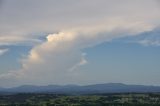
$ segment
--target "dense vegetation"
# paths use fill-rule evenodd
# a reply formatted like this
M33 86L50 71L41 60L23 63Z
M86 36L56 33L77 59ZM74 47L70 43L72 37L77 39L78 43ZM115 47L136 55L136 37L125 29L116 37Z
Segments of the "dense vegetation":
M160 94L158 93L150 93L142 94L134 93L116 94L106 94L88 95L65 95L47 94L32 94L27 93L23 94L6 94L0 95L0 106L160 106Z

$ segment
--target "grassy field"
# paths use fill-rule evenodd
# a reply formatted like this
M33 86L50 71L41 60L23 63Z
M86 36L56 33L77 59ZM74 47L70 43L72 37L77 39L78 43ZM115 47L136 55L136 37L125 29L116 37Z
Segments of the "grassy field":
M16 94L0 95L0 106L160 106L160 93L148 93L142 94L134 93L116 94L104 94L86 95L67 95L49 94L39 94L25 93L23 94Z

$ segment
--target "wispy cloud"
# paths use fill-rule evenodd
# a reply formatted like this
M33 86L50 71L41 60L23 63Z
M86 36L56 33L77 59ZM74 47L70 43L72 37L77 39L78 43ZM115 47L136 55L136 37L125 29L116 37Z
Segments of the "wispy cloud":
M0 56L4 54L10 50L8 49L0 49Z
M41 40L37 38L29 38L22 36L0 36L0 46L4 46L17 45L27 45L32 46L37 44L42 43L42 40Z
M158 28L152 31L146 32L148 33L143 33L139 36L131 37L133 38L127 39L130 41L127 43L136 43L140 44L144 46L160 46L160 38L159 34L160 36L159 26Z
M160 46L160 40L155 40L149 39L145 39L143 40L137 41L138 43L143 45L146 46Z

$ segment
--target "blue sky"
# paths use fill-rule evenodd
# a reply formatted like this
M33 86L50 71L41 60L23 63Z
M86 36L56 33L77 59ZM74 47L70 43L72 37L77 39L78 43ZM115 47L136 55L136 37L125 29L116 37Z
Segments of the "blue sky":
M160 51L159 47L155 46L144 46L139 44L133 43L126 43L123 41L112 41L114 42L106 43L102 44L92 48L86 50L86 53L89 54L87 57L89 64L84 66L84 70L87 72L88 71L87 75L93 75L94 77L98 76L99 79L100 77L100 81L104 83L105 81L108 82L120 82L138 84L158 84L159 86L159 78L160 72L159 74L160 66Z
M24 1L18 0L9 1L11 0L1 0L0 17L0 74L0 86L6 87L10 87L29 84L36 85L61 84L84 84L107 83L111 82L132 84L155 85L160 85L160 41L160 14L159 1L155 0L143 0L141 1L137 0L133 1L123 0L123 2L111 0L93 0L94 2L83 0L76 2L73 0L64 1L48 0L44 1L40 0L31 1L33 0Z
M159 69L160 71L160 46L154 45L144 45L133 42L136 40L134 39L140 39L137 37L126 37L128 38L123 38L114 40L110 42L105 42L94 47L87 48L82 51L87 54L85 55L86 59L88 63L78 69L78 70L82 72L85 79L83 82L83 80L77 83L78 84L90 84L101 83L118 82L130 84L134 84L155 85L159 85L159 83L160 77L159 79L160 74ZM2 56L1 55L0 60L1 74L5 73L11 70L17 70L21 68L21 64L20 59L25 57L29 52L31 48L31 46L13 46L9 47L9 51ZM158 36L158 34L154 34L154 32L151 32L152 36ZM142 36L139 38L143 38Z
M5 73L6 71L18 69L21 67L20 59L24 57L23 56L27 55L29 51L31 48L30 46L10 46L6 48L10 48L8 49L10 50L1 56L0 57L1 58L0 61L1 73Z

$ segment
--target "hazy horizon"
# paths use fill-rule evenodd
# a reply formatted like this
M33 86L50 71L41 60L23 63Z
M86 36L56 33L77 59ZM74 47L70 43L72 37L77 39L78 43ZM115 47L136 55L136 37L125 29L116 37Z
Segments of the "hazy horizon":
M0 86L1 90L2 93L3 90L10 89L15 89L16 87L16 89L20 88L24 89L23 88L25 89L28 88L32 90L33 88L31 87L37 87L38 89L37 90L41 87L47 87L45 88L53 86L51 87L55 88L53 87L58 86L60 88L66 87L70 87L71 88L76 86L77 87L93 86L98 87L100 86L98 85L102 86L100 85L108 86L108 85L114 89L116 85L117 86L121 87L121 85L124 85L126 87L131 87L132 89L136 89L134 87L138 88L139 87L143 86L144 88L141 89L147 89L144 87L157 87L158 90L158 86L160 89L160 85L149 85L135 84L130 84L122 83L118 83L114 82L116 83L110 82L108 83L97 83L83 84L53 84L47 85L49 84L45 85L39 85L33 84L35 85L28 85L30 84L26 85L28 84L24 85L20 85L16 86L17 85L13 86L3 87ZM153 90L152 90L152 91L156 92ZM30 87L32 88L29 88Z
M79 1L71 0L0 0L0 87L13 87L23 85L65 85L69 84L84 85L108 83L118 83L142 85L153 85L160 86L160 2L157 0L132 0L134 1L124 0L120 1L114 0L77 0Z

